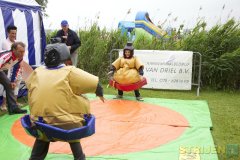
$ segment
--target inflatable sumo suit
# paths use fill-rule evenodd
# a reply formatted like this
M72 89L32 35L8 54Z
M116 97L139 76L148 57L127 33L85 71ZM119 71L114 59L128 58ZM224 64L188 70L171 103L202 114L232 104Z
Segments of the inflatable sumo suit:
M65 46L65 48L55 44L51 44L47 46L45 53L45 59L44 59L46 66L36 68L33 72L28 78L26 82L27 87L29 92L28 96L30 111L30 116L33 121L37 121L39 117L43 117L43 119L47 124L55 126L64 129L70 129L77 128L83 126L85 122L83 115L86 114L90 114L90 105L89 100L82 94L89 93L95 93L98 83L99 79L95 76L73 66L65 66L62 62L70 58L70 54L63 54L69 52Z
M114 72L113 79L120 84L132 84L140 81L141 80L141 76L140 76L138 71L141 67L143 69L144 66L138 58L134 56L134 49L131 43L128 43L124 48L123 53L123 57L120 57L111 64L115 67L116 71ZM128 50L130 50L131 54L129 58L128 59L125 55L125 51Z

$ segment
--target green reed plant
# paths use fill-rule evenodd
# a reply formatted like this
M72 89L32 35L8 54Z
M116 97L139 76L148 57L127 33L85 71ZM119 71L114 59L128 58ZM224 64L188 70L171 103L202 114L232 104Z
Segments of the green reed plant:
M206 25L204 22L198 24L192 31L190 35L185 38L183 46L183 50L189 50L201 53L203 58L202 77L202 84L205 86L211 86L218 89L239 89L239 70L236 66L239 61L239 55L238 57L240 42L240 32L239 23L235 22L234 19L230 19L229 21L222 25L217 25L213 27L208 31L204 30Z
M240 89L239 70L239 66L240 30L239 23L233 19L231 19L222 25L218 24L208 30L206 29L207 23L201 20L197 23L195 27L187 32L182 32L186 30L182 24L178 29L172 29L171 34L169 34L159 38L146 36L146 34L141 34L137 35L134 44L135 49L150 50L182 50L198 52L202 54L202 74L201 81L202 87L213 87L217 89ZM106 28L100 29L96 21L90 28L85 28L85 30L79 30L78 33L81 38L82 46L78 49L79 57L79 62L78 67L83 69L102 78L103 82L108 80L106 74L109 70L110 63L109 60L109 54L112 49L123 49L123 48L127 42L127 35L121 35L121 31L117 29L108 31ZM47 42L49 42L50 38L57 32L55 31L47 33Z
M100 30L96 22L90 28L90 30L88 30L80 31L79 34L81 38L82 44L79 50L79 62L78 66L83 69L93 74L102 78L105 82L107 79L106 73L109 71L109 54L111 50L115 48L119 48L121 49L125 45L127 38L123 36L121 36L119 31L108 31L105 29Z

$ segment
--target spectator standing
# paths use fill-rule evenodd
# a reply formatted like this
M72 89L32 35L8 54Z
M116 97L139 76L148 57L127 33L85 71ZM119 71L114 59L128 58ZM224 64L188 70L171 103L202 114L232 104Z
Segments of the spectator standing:
M63 20L61 23L61 27L62 29L58 31L55 37L59 37L61 38L61 42L66 44L70 52L72 64L72 66L73 64L76 68L78 64L78 56L77 49L81 46L81 42L79 37L78 37L77 33L69 28L69 25L67 20Z

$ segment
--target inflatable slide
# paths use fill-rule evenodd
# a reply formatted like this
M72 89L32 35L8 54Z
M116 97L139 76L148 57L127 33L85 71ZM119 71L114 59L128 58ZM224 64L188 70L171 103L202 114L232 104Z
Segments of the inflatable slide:
M135 21L120 21L118 25L118 28L121 29L121 34L127 33L128 40L133 41L134 41L137 35L137 34L141 34L145 35L150 38L153 36L160 38L168 35L168 33L154 24L149 17L149 16L148 12L143 12L141 11L136 14ZM137 31L137 33L134 32ZM145 34L146 32L148 34ZM143 33L144 31L145 33Z
M135 18L135 27L138 28L142 28L149 33L159 38L164 36L168 33L155 25L153 23L149 17L149 14L147 12L143 12L141 11L139 12L138 12Z

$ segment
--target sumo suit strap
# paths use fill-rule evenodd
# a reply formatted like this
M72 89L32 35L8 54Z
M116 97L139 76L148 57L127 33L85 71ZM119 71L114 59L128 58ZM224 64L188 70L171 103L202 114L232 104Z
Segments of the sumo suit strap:
M44 132L44 131L41 126L40 126L36 124L36 128L41 131L41 132L45 134L49 141L54 142L54 139ZM38 117L38 122L46 124L43 118L44 117Z
M30 128L30 131L29 131L31 135L37 138L39 137L39 135L37 131L37 127L35 123L31 121L30 116L31 115L26 115L25 118L26 116L25 121Z

